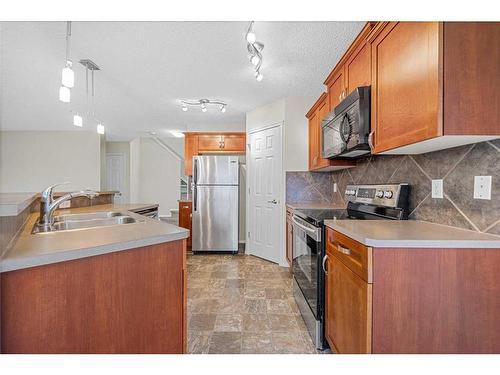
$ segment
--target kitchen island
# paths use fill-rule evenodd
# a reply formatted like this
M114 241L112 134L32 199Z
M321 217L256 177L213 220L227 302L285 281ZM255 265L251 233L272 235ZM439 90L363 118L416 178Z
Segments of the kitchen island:
M57 215L106 211L118 212L136 219L134 223L45 233L31 234L39 214L31 214L22 230L6 251L0 263L1 293L1 349L4 353L185 353L186 337L186 240L190 231L156 220L138 215L132 212L152 205L101 205L60 211Z

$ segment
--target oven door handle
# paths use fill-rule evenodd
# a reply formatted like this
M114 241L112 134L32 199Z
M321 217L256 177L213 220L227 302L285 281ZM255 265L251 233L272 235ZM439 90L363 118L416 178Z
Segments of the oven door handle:
M314 230L305 226L296 220L295 217L292 216L292 220L295 225L306 232L314 236L315 237L317 237L317 233L316 230Z
M325 266L326 260L328 259L328 255L325 255L323 258L322 263L322 267L325 274L326 275L328 275L328 273Z

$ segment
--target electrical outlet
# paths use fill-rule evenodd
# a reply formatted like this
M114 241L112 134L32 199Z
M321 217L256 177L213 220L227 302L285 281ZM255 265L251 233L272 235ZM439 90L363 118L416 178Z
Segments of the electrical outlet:
M492 180L492 176L474 176L474 196L473 194L474 199L480 199L491 200L491 192Z
M431 193L432 198L443 198L443 180L441 179L437 179L439 180L432 180L432 195Z
M338 183L334 183L333 186L333 191L336 192L338 191L337 184Z

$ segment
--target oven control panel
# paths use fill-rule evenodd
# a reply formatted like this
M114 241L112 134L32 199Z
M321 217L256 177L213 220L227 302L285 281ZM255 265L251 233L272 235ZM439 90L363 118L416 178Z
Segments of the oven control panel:
M390 207L399 207L402 200L407 200L409 189L409 185L405 183L406 184L385 184L377 185L379 184L369 185L347 185L344 196L347 202L362 203Z

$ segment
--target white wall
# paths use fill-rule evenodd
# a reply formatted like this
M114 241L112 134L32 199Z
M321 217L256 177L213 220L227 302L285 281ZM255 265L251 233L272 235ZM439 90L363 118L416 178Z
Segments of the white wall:
M130 142L106 142L106 154L120 153L125 155L125 166L124 183L124 187L122 192L122 200L124 204L130 202ZM108 189L107 185L107 181L105 181L105 188Z
M287 97L285 100L285 119L283 133L284 133L283 150L283 161L285 171L308 171L308 122L305 115L314 103L316 99L315 97Z
M178 208L178 200L180 197L180 184L181 162L170 153L159 145L152 138L137 138L130 142L130 199L131 203L159 203L159 214L162 216L170 216L170 209Z
M72 183L55 189L59 191L71 191L87 188L100 190L100 142L99 135L94 132L78 131L3 131L0 137L0 192L39 192L50 185L68 181Z
M283 122L285 119L285 99L280 99L276 101L255 109L251 111L246 114L246 129L247 133L253 130L267 126Z

